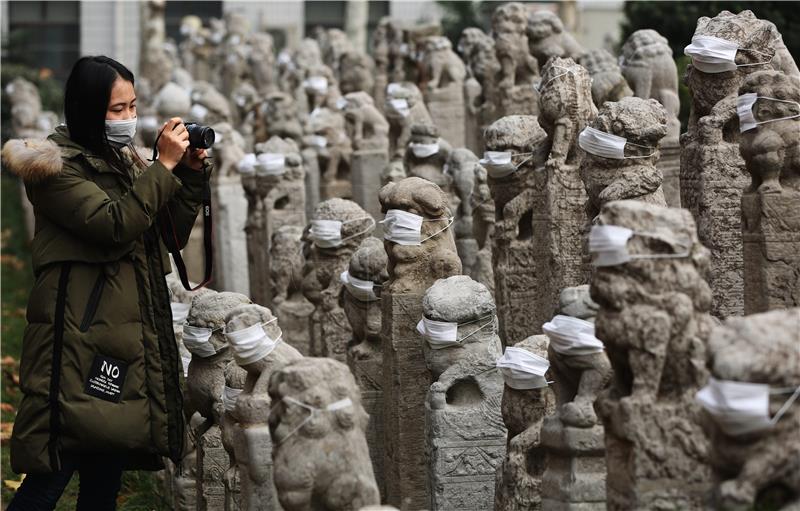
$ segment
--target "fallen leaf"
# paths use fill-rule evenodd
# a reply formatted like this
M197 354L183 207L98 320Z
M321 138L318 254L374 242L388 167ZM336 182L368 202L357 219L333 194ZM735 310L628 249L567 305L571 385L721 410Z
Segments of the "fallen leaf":
M0 403L0 410L1 412L14 413L16 408L12 405L8 403Z
M3 481L6 487L7 487L15 491L19 488L21 484L25 477L25 474L22 474L20 479L18 481L16 480L5 480Z

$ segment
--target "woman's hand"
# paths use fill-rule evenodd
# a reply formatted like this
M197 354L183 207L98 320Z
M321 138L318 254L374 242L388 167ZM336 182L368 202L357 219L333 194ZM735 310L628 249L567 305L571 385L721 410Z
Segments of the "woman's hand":
M199 171L203 171L203 163L207 155L206 149L195 149L187 148L181 160L182 164L194 170Z
M158 159L168 170L172 171L185 154L189 145L189 134L180 118L174 117L165 123L161 131L157 146L159 155Z

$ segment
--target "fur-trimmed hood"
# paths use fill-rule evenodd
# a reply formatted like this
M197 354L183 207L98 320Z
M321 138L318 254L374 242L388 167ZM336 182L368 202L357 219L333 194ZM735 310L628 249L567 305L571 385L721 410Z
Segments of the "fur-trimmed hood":
M27 183L38 183L61 172L63 164L61 147L50 139L11 139L6 142L2 149L2 161L5 168L20 177Z

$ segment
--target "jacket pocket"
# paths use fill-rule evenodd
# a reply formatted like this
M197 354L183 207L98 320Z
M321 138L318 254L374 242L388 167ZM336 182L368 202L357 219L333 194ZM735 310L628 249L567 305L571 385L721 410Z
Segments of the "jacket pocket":
M82 332L87 332L93 320L100 302L106 282L106 273L102 267L98 276L95 282L89 297L79 329Z

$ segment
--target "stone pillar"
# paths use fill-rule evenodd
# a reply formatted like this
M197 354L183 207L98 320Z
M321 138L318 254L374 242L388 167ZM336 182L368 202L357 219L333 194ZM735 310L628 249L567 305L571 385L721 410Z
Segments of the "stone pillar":
M197 446L197 511L216 511L225 509L225 488L223 484L223 476L229 465L229 458L222 444L221 434L219 426L214 425L199 438Z
M430 91L426 95L426 104L431 116L439 130L442 138L446 140L454 147L463 147L467 144L465 130L466 124L464 100L463 82L454 82L445 87ZM453 52L453 57L458 58Z
M656 164L662 175L662 188L667 206L675 208L681 207L680 158L681 152L680 145L676 139L665 139L659 148L660 156Z
M274 292L272 299L273 310L279 321L283 334L292 346L305 356L310 356L310 336L309 325L310 317L314 310L314 306L302 295L302 278L305 262L302 243L302 227L286 225L277 229L273 234L269 253L271 287Z
M708 464L708 444L699 425L700 409L693 396L707 381L706 342L714 321L708 313L711 292L703 277L708 264L708 250L700 244L691 214L687 210L666 208L629 200L611 202L604 206L597 220L598 224L624 227L636 233L627 243L628 254L648 256L617 265L596 267L590 293L600 306L596 321L596 335L603 342L615 375L610 390L598 399L596 408L605 428L607 475L607 506L609 510L652 509L666 506L683 509L702 509L711 485L711 473ZM658 243L653 243L650 236L657 236Z
M381 173L388 163L388 158L385 148L375 150L357 150L353 152L351 165L352 187L352 199L375 218L380 218L381 213L378 195L381 185Z
M237 174L217 176L212 182L212 203L214 207L214 273L213 285L217 290L236 292L247 295L250 291L248 268L247 247L245 228L248 206L247 200L242 190L241 177Z
M542 477L545 467L545 455L542 447L541 434L543 420L554 413L555 399L552 389L548 386L528 389L517 389L505 384L501 406L503 421L508 431L506 457L496 474L495 511L525 511L542 509ZM545 335L534 335L516 344L514 348L522 349L546 359L548 340Z
M399 245L388 240L384 242L388 257L389 280L384 284L381 296L382 315L381 338L383 349L384 434L384 467L386 483L386 499L390 504L411 508L425 508L430 502L426 484L425 427L423 419L426 395L431 382L431 375L425 364L421 340L415 326L422 316L423 293L437 279L460 273L461 267L451 230L446 227L451 216L446 195L434 184L421 178L411 177L382 187L380 198L383 212L395 209L422 211L425 219L434 220L421 223L421 239L432 236L420 245Z
M495 368L495 362L502 352L501 342L496 333L497 322L494 300L486 287L463 274L436 281L427 291L423 300L423 318L457 324L455 336L449 345L440 344L441 340L428 343L427 335L423 334L425 359L434 381L428 392L425 406L426 442L431 510L446 510L481 511L494 508L495 473L505 457L506 430L502 421L500 406L504 382Z

